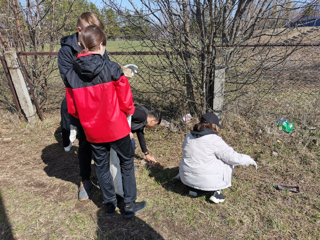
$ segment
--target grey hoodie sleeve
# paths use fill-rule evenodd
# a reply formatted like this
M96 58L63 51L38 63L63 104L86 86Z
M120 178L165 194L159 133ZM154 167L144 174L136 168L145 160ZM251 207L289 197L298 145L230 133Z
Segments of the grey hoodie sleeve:
M236 166L237 165L247 166L256 164L255 163L255 161L249 156L245 154L241 154L237 153L234 149L226 144L224 140L220 137L216 136L220 139L216 141L214 141L215 153L216 157L221 160L228 164Z

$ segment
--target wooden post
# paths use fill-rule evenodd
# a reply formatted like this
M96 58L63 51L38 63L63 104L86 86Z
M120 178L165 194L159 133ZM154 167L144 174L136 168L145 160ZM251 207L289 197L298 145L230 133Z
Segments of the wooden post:
M215 73L214 90L213 109L214 112L218 117L221 120L223 116L222 117L223 104L224 94L225 76L225 68L224 66L215 69Z
M34 109L27 89L26 84L24 79L18 62L16 53L12 51L5 51L4 55L6 60L7 65L16 91L21 107L27 119L29 124L33 124L32 125L36 123L36 113Z

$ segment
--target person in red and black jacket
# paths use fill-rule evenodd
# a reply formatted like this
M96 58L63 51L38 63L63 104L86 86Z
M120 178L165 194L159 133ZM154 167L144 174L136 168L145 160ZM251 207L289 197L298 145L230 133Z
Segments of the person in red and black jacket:
M84 132L79 120L68 113L66 98L63 99L61 106L61 126L63 142L63 147L69 152L73 143L70 140L70 135L71 125L77 128L77 137L79 141L78 156L81 180L78 191L78 198L80 202L89 199L92 183L90 179L91 175L91 166L92 152L90 144L87 140ZM82 30L87 26L92 25L96 25L102 30L104 30L104 26L96 14L89 12L84 12L79 17L77 21L77 33L61 38L61 47L58 54L58 65L60 74L63 82L66 84L65 77L68 71L73 68L74 62L78 53L84 49L80 44ZM105 52L103 58L108 61L110 61L107 52Z
M146 202L135 202L137 197L137 193L134 169L134 153L129 135L131 131L126 117L133 114L135 109L133 102L131 89L128 81L120 67L117 63L104 60L103 55L105 52L106 38L103 32L96 25L90 25L83 30L80 43L84 49L81 53L79 53L72 69L68 71L65 78L66 82L66 93L68 109L68 113L79 119L86 135L86 139L90 142L96 167L96 172L103 197L103 203L106 204L106 214L110 216L114 215L115 210L117 203L113 180L110 171L110 148L115 150L120 160L123 188L124 192L125 214L125 218L130 218L142 210L146 207Z

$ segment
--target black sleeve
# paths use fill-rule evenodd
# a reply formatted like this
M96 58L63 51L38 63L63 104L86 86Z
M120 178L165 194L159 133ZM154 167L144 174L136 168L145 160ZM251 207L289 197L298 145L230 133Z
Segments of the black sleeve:
M145 136L144 138L144 133L143 129L140 129L136 131L140 146L143 153L146 153L148 151L146 145Z
M58 66L61 77L65 85L66 85L66 82L65 77L68 71L73 68L74 58L71 48L67 46L62 46L64 47L61 47L58 53Z
M121 76L124 75L122 70L120 66L120 65L115 62L104 60L108 62L107 63L110 69L111 77L112 81L118 81Z
M70 120L67 107L67 102L66 97L65 97L62 102L61 105L61 128L67 131L70 131ZM69 135L68 136L69 138Z
M110 59L106 50L103 56L105 60L106 59L108 61L110 61Z

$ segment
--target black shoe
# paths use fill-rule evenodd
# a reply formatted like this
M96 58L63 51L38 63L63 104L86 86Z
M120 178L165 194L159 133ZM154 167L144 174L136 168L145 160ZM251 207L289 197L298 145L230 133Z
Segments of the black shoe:
M213 195L209 198L212 202L217 203L221 203L225 201L225 196L219 191L215 191Z
M211 195L214 193L211 191L205 191L197 189L191 188L193 187L188 187L189 189L189 195L193 197L198 197L203 196Z
M133 217L133 216L141 211L146 207L147 203L144 201L140 202L136 202L126 203L125 206L124 211L125 209L125 218L129 218Z
M117 205L117 201L115 200L116 201L106 203L106 215L109 216L113 216L115 212L115 209Z
M117 206L121 214L124 214L125 212L124 208L125 208L124 198L119 195L116 195L117 201Z

